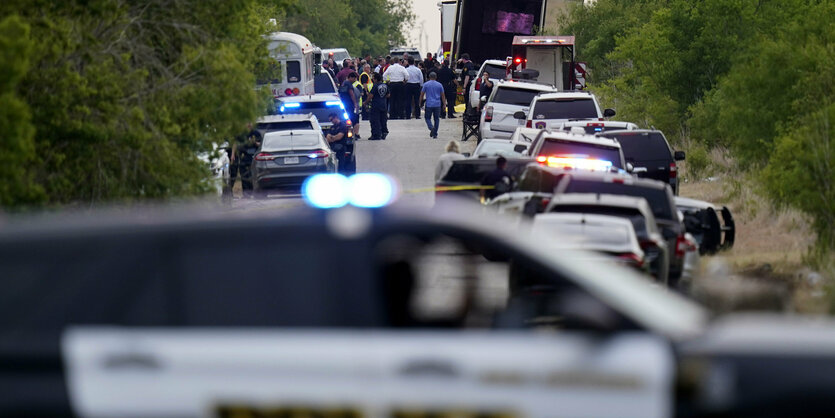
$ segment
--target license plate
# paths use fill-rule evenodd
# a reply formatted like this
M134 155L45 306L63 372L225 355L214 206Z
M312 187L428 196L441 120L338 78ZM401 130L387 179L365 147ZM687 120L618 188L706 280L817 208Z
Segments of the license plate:
M299 157L285 157L284 160L284 164L298 164L299 162Z

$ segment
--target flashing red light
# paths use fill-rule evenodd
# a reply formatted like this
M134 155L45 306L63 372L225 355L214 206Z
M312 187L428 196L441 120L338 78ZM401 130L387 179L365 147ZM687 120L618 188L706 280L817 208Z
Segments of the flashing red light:
M526 125L527 128L532 128L532 120L527 120Z
M547 157L545 156L537 156L536 160L540 163L546 163L547 161Z
M293 94L293 90L289 88L288 88L284 90L285 96L291 96Z
M515 61L516 64L520 64L522 61L522 59L520 58L516 58Z

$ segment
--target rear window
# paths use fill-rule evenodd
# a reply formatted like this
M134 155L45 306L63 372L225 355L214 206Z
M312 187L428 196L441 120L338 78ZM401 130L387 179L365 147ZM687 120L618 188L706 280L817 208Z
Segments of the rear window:
M605 135L608 137L616 139L620 142L625 158L635 161L660 160L672 160L672 156L666 139L660 133L624 133L615 135Z
M300 61L286 61L287 75L287 82L301 82L301 66Z
M546 139L539 151L537 155L554 156L569 156L577 158L594 159L604 160L611 162L613 167L622 168L620 152L617 148L613 148L596 145L550 139Z
M537 229L541 227L560 235L561 239L581 244L581 247L593 247L597 245L628 244L630 240L630 234L626 226L609 224L581 223L552 222L546 221L545 222L535 221Z
M522 89L503 87L499 87L493 97L492 102L504 104L507 104L523 106L529 106L532 100L541 92L533 90Z
M479 73L479 77L486 71L491 79L499 79L504 80L506 77L506 67L504 66L488 64L485 64L484 69L480 75Z
M312 123L306 120L304 121L295 121L279 122L259 123L256 124L256 130L260 132L263 137L266 133L280 131L295 130L314 129Z
M596 205L564 204L566 205L558 205L553 208L551 212L560 213L576 213L591 214L613 216L629 220L633 225L637 235L640 238L645 238L647 235L646 221L641 212L636 209L617 207L611 207Z
M591 99L581 99L538 100L533 112L533 119L591 119L599 117L594 101Z
M337 91L333 81L329 74L326 72L324 72L314 77L314 89L315 93L336 93Z
M508 142L483 142L477 149L477 155L482 156L495 156L499 155L508 156L518 156L522 155L514 150L515 144Z
M285 134L277 135L266 135L264 138L261 150L267 152L272 151L292 149L309 149L320 145L319 138L315 135L308 133L303 133L296 135L289 135Z
M564 193L596 193L621 195L645 198L651 207L656 218L667 220L674 220L673 214L674 212L670 194L668 194L666 189L660 188L643 187L626 184L584 180L580 179L570 179L568 185Z

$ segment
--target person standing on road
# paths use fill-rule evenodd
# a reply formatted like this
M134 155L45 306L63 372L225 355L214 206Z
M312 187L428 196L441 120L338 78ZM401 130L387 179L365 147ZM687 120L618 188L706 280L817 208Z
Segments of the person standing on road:
M338 166L337 168L339 173L351 173L352 165L351 163L349 143L350 141L348 136L349 128L344 122L341 117L335 113L331 113L328 117L331 123L331 127L326 135L326 139L332 149L336 154Z
M452 139L446 146L445 150L446 152L440 156L435 172L435 178L436 182L440 181L447 173L451 167L454 161L465 159L465 157L460 153L460 149L458 143Z
M354 84L357 80L358 76L356 72L350 72L345 80L341 84L339 90L339 95L344 107L345 111L348 115L353 125L358 125L359 121L359 102L360 100L356 92Z
M441 116L443 118L455 118L454 111L456 95L455 73L449 68L448 61L444 59L440 69L437 73L437 81L444 87L446 102L446 106L442 109Z
M389 119L402 119L406 96L406 82L409 77L409 73L403 66L398 63L397 58L392 58L389 67L383 74L384 79L389 83L390 91L390 104L389 108L390 112Z
M507 161L505 157L499 156L496 161L496 168L485 176L480 185L487 187L493 187L489 189L482 189L481 194L482 198L488 199L492 199L508 191L512 182L512 178L506 170L507 165Z
M243 193L243 197L252 197L253 186L251 172L251 167L254 157L261 145L261 133L253 129L250 123L248 127L249 132L238 136L233 143L230 155L230 169L229 188L232 189L239 173L240 175Z
M359 81L362 86L362 93L364 98L363 103L361 107L362 120L369 120L368 110L370 105L368 98L368 93L371 89L373 85L372 73L370 65L367 64L363 66L363 70L360 76Z
M470 105L469 100L467 100L469 89L471 81L470 72L474 70L474 64L470 61L470 57L468 53L464 53L459 61L458 66L461 70L461 84L463 87L463 92L464 94L466 107L469 108Z
M383 83L382 74L376 73L373 76L374 83L369 94L370 110L371 137L368 140L384 140L388 134L387 121L387 103L390 93L388 84Z
M437 76L434 72L429 75L430 81L426 82L423 86L420 97L422 103L425 97L425 120L430 132L430 137L436 139L438 135L439 121L440 112L441 108L446 106L446 102L443 85L436 81ZM430 117L434 119L434 125L430 122Z
M433 58L431 53L427 53L426 57L423 61L424 68L426 72L427 77L428 77L428 73L433 71L435 66L436 60Z
M337 73L336 77L337 81L337 85L341 85L347 78L350 73L356 71L352 65L351 60L345 59L343 62L343 68Z
M423 73L414 65L414 59L410 57L406 68L409 73L407 85L408 102L407 109L413 109L412 113L407 110L406 115L406 120L414 116L415 120L420 118L420 109L421 105L420 98L420 92L424 82Z
M364 87L360 82L358 78L354 78L352 82L352 86L354 89L354 94L358 101L358 105L356 117L356 122L352 121L352 126L353 136L354 140L360 140L361 138L359 134L360 124L361 119L360 114L365 104L367 92Z

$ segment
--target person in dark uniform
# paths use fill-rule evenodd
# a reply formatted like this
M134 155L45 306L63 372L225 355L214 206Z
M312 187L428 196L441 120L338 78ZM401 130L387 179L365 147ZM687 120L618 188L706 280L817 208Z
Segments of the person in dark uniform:
M479 94L479 111L481 111L482 104L481 103L481 98L485 97L489 98L493 90L494 84L489 78L489 74L486 70L482 76Z
M473 81L470 74L474 69L474 63L470 61L470 57L468 53L464 53L459 61L457 67L462 70L460 74L461 82L462 87L463 85L465 100L466 108L469 109L470 105L468 98L468 94L470 85Z
M382 74L374 73L373 75L374 85L369 93L371 134L370 140L384 140L388 134L387 121L387 101L390 96L389 86L383 82Z
M349 132L349 126L335 113L331 113L328 117L332 125L326 137L326 139L332 149L336 154L338 165L338 172L348 174L354 173L356 169L353 158L353 146Z
M509 191L509 187L512 181L512 177L506 170L507 162L506 158L499 156L496 161L496 169L488 173L483 179L481 183L482 186L492 186L492 189L482 190L482 197L488 199L492 199L499 195Z
M262 140L261 134L256 130L252 129L252 124L248 124L248 128L249 132L238 136L233 143L230 155L230 171L229 186L231 190L234 186L239 173L240 175L243 192L243 197L252 197L253 183L252 185L251 167L255 155L260 148Z
M444 87L446 102L447 104L446 109L441 109L441 117L444 118L448 117L453 118L455 117L454 110L457 92L456 90L455 77L454 72L449 68L448 61L444 60L440 69L436 72L437 76L437 81Z

